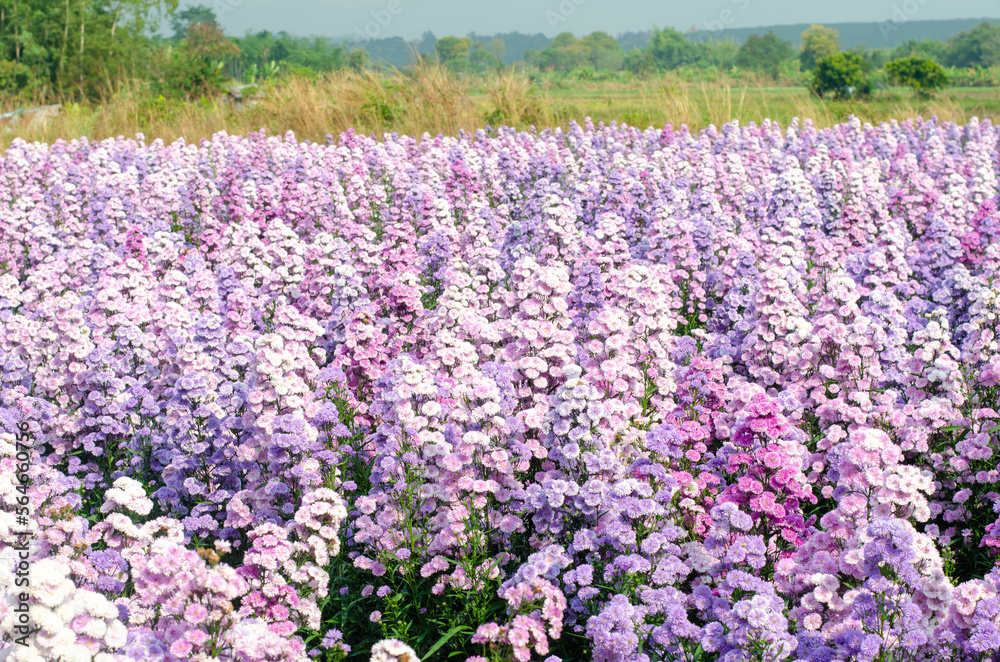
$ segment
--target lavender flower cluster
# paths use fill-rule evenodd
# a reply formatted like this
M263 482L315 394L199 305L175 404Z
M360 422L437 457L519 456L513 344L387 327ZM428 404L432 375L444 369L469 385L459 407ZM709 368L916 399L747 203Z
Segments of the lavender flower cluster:
M0 585L0 639L12 662L295 662L354 658L409 662L460 652L468 662L706 660L984 662L1000 655L1000 127L976 119L963 126L922 119L865 126L854 118L836 127L727 124L701 131L586 125L538 132L491 129L452 138L344 135L323 145L283 137L218 135L197 145L129 140L13 143L0 160ZM15 646L17 491L16 427L23 421L32 430L30 643Z

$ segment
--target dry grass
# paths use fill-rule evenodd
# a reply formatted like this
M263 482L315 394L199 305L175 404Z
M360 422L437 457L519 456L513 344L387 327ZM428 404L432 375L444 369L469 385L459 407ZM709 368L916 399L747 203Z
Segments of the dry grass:
M293 77L268 87L258 105L238 112L224 99L187 103L156 98L140 84L122 86L103 104L88 106L68 104L61 115L41 126L23 124L0 128L0 147L6 147L15 137L44 142L88 136L92 139L143 134L148 139L198 141L222 130L234 135L262 129L273 135L293 131L298 138L321 142L350 128L362 133L398 132L420 137L423 133L453 135L490 125L508 124L519 128L561 126L590 117L596 122L623 121L636 126L687 125L692 131L738 118L743 124L771 119L785 125L794 117L812 119L819 127L835 124L854 114L866 123L933 115L944 121L966 122L970 117L1000 117L1000 99L993 89L951 90L929 101L917 100L904 91L883 92L870 102L858 103L819 100L801 88L777 87L765 79L720 77L714 82L685 82L670 74L616 82L582 81L575 85L532 84L528 78L509 69L482 79L460 79L438 65L424 65L388 75L340 72L315 80Z
M533 125L537 127L553 126L559 123L551 99L546 95L533 88L528 78L517 74L512 70L504 70L487 79L486 88L491 109L486 112L485 118L489 124L497 126L506 124L521 127Z

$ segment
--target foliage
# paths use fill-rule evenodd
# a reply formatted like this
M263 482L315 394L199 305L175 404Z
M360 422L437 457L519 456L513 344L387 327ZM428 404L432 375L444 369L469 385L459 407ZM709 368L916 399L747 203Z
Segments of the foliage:
M683 34L672 28L658 29L654 27L652 35L647 44L646 50L653 64L659 71L673 70L687 64L693 64L696 60L696 46L685 38Z
M357 72L363 71L367 68L368 58L364 49L354 49L348 54L347 61L348 66L352 71Z
M348 55L346 47L329 38L321 37L303 38L291 36L283 32L277 33L264 30L232 40L239 49L238 60L246 70L256 65L258 71L263 71L272 61L280 66L301 67L320 73L334 71L348 66L347 59Z
M832 93L839 99L846 99L855 96L859 91L862 95L867 91L865 87L866 80L862 68L863 60L857 53L848 52L829 55L818 61L813 72L811 89L821 98L828 93Z
M187 35L184 40L184 49L194 58L203 58L207 60L217 60L225 58L238 56L240 52L237 45L225 37L220 27L215 22L202 22L191 25L187 30Z
M728 71L739 64L739 55L740 45L730 39L710 40L698 43L695 51L696 66L707 69L716 69L724 71Z
M721 83L729 74L750 82L754 73L766 75L783 85L808 83L800 71L811 71L819 60L840 50L837 32L816 24L802 33L802 46L797 59L792 45L773 34L750 35L744 43L685 35L671 28L613 36L598 31L578 38L567 31L550 40L543 35L504 34L438 38L426 31L418 41L398 37L368 41L363 51L327 37L302 37L264 30L238 37L226 36L218 25L213 5L199 4L177 9L175 0L0 0L0 91L7 106L73 100L95 102L113 97L114 91L130 85L149 85L157 96L192 99L218 94L228 79L255 84L293 75L318 81L321 74L342 70L391 72L397 64L431 57L455 73L488 75L514 60L555 74L552 85L606 81L609 73L624 72L617 82L673 71L684 82ZM963 86L995 86L999 80L989 67L1000 66L1000 26L986 22L953 36L946 42L912 39L896 48L852 48L862 59L862 92L877 82L881 85L881 70L892 58L923 57L948 66L950 79ZM165 39L150 31L165 16L174 36Z
M987 67L1000 64L1000 26L986 21L969 30L961 32L948 39L946 46L945 64L958 67Z
M947 47L944 41L933 39L928 39L918 40L912 37L893 49L889 56L891 60L895 60L907 57L920 57L927 58L939 63L944 63L946 59Z
M560 33L543 51L530 51L526 58L527 62L544 70L568 71L584 68L590 68L596 71L616 71L621 69L625 61L625 54L618 42L605 32L594 32L582 38L578 39L568 32Z
M752 34L740 48L735 62L741 67L761 71L776 79L781 65L785 61L793 57L794 50L790 42L779 39L772 31L762 36Z
M174 31L174 39L180 41L187 37L189 29L193 26L199 24L206 23L217 25L217 18L215 12L210 8L204 5L191 5L183 9L173 12L170 20L171 26Z
M500 59L492 52L480 41L474 41L469 57L469 70L473 72L482 72L495 69L500 66Z
M97 97L107 92L107 81L147 75L151 44L146 35L161 13L176 9L177 0L77 0L71 3L54 0L0 0L0 60L14 61L18 67L20 81L35 81L26 85L74 97ZM31 73L26 75L21 67L27 67Z
M494 55L498 62L502 61L503 58L506 51L506 46L505 41L501 38L493 38L489 44L489 52Z
M869 49L862 45L860 45L849 50L862 58L862 71L867 75L873 74L884 67L884 66L890 59L891 52L886 48Z
M935 91L943 88L948 84L948 79L942 67L930 59L917 57L907 57L888 62L885 66L885 70L890 80L897 84L912 88L916 95L928 98Z
M161 96L173 98L197 99L204 96L215 96L221 91L226 81L223 61L193 54L187 48L170 46L156 52L156 59L150 64L154 77L154 92Z
M33 90L37 88L39 82L32 69L21 63L9 60L0 60L0 89L19 96L30 95Z
M839 36L836 30L819 25L813 25L802 33L800 59L803 71L811 71L824 58L839 52L840 48Z
M969 68L947 67L946 72L950 85L956 87L971 87L975 88L992 87L1000 87L1000 65L986 68L979 67Z
M472 45L472 40L468 37L459 38L452 36L447 36L437 40L435 47L435 52L439 62L447 66L457 68L464 68L467 64Z

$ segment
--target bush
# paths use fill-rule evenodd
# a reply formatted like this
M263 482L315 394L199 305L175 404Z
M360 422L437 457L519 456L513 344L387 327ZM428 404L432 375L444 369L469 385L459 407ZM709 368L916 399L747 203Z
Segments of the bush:
M1000 65L986 68L979 67L975 68L970 68L948 67L944 70L947 77L949 86L958 87L1000 87Z
M38 81L32 70L27 66L18 62L7 60L0 60L0 89L6 94L23 95L32 91L38 86Z
M917 96L925 98L930 97L934 91L944 88L948 83L948 78L942 67L928 58L916 57L911 56L894 60L885 65L885 71L890 80L894 83L912 88Z
M154 95L161 95L168 99L196 100L202 96L215 97L222 93L230 80L225 71L225 63L221 60L215 60L199 55L193 54L187 47L167 46L159 51L149 64L151 89Z
M811 89L818 96L822 98L826 93L833 93L838 99L847 99L853 96L867 96L871 91L871 84L864 75L862 67L863 61L859 54L851 52L846 52L827 56L819 60L814 71Z
M774 79L779 78L779 71L783 63L793 57L794 49L790 43L777 37L772 30L765 35L751 35L741 47L736 60L737 65L744 68L762 72Z

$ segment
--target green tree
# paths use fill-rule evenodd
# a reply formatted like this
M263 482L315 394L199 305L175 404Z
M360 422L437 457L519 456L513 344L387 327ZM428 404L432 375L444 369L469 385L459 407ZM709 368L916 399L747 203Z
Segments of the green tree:
M100 97L110 92L108 84L118 80L150 76L154 48L149 36L150 29L156 26L158 16L176 10L177 0L0 0L0 60L14 61L18 69L17 81L30 81L42 95L63 97ZM7 87L0 92L12 92Z
M886 48L867 49L864 45L860 45L851 50L859 54L864 59L863 70L866 74L870 74L884 67L884 65L892 59L890 50Z
M225 72L225 60L237 57L240 53L238 46L224 35L220 27L213 20L191 24L185 28L186 36L178 48L170 45L161 51L156 74L156 92L165 97L182 97L188 99L217 94L221 91L227 79Z
M571 33L567 32L558 34L543 50L529 49L525 54L525 61L541 70L568 70L574 68L574 63L567 60L566 50L572 45L576 43L576 37Z
M892 50L889 56L889 60L894 60L909 57L920 57L927 58L939 63L944 63L947 52L947 48L944 42L936 39L931 39L919 40L912 38L907 40Z
M283 32L278 39L274 41L270 49L270 56L272 60L279 62L285 61L290 55L292 51L289 47L287 36Z
M861 56L853 52L846 52L826 56L817 63L813 71L812 90L821 97L828 93L833 93L838 99L848 99L859 91L865 93L866 83L862 67L863 63Z
M174 39L180 41L186 37L191 26L202 23L209 23L217 26L217 18L215 12L209 7L202 5L196 5L174 12L171 18L171 26L174 31Z
M737 63L740 46L730 38L723 40L713 39L695 44L693 54L694 64L702 68L711 69L731 70Z
M526 61L542 70L568 71L587 66L588 62L586 47L571 32L564 32L557 35L543 50L526 53Z
M472 71L481 72L496 68L500 65L497 57L488 50L485 44L480 41L475 41L469 56L469 66Z
M660 30L654 27L652 36L647 43L646 48L655 67L661 71L672 70L687 64L693 64L696 58L696 50L694 45L682 34L676 30L671 28Z
M817 65L819 61L828 56L839 53L840 49L839 35L837 31L820 25L813 25L801 34L801 46L800 59L803 70L811 70Z
M210 60L216 60L239 55L240 51L237 45L232 41L226 38L219 26L213 22L202 22L191 25L187 30L187 35L184 41L184 47L195 57Z
M0 89L11 96L29 95L37 89L39 83L31 68L23 64L10 60L0 60Z
M368 57L363 48L356 48L347 55L347 64L350 69L356 72L360 72L367 68L368 64Z
M582 48L591 67L598 71L616 71L621 70L625 57L624 51L619 43L607 33L602 31L595 31L579 40Z
M459 38L452 36L447 36L437 40L434 48L440 63L454 65L458 63L467 62L472 45L472 41L469 37Z
M498 61L502 61L506 48L504 40L500 38L495 38L490 41L489 48L490 52L495 56Z
M906 57L888 62L885 66L886 73L890 80L894 83L912 88L917 96L925 98L930 97L934 91L944 88L948 81L945 73L941 66L929 59L916 57Z
M657 72L657 68L651 54L648 49L643 49L635 48L625 54L624 68L628 71L643 77Z
M430 31L424 31L417 45L417 50L420 55L429 55L435 52L435 48L437 40L436 36Z
M317 72L328 72L346 66L347 51L345 46L326 37L295 37L283 33L275 35L265 30L233 40L240 50L239 60L244 66L245 76L249 76L249 82L256 80L256 74L263 75L266 71L274 69L274 65L284 63L290 67L305 68Z
M1000 27L985 21L969 30L958 33L949 38L946 44L946 64L957 67L974 67L979 66L986 67L1000 64Z
M766 35L760 36L755 34L750 36L740 48L736 60L737 64L741 67L763 72L776 79L781 64L794 56L794 50L790 42L779 38L770 30Z

